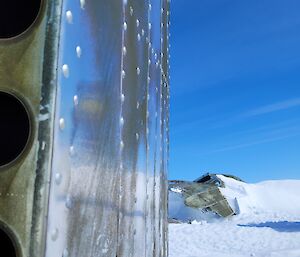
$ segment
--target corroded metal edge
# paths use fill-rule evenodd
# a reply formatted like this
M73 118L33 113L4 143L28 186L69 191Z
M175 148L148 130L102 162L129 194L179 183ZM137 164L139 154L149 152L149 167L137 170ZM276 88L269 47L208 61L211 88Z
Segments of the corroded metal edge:
M38 141L39 145L34 192L34 205L32 210L33 216L31 232L30 249L29 256L36 257L44 256L46 242L45 241L47 230L47 222L48 206L49 190L50 176L53 146L53 138L55 111L57 75L58 56L58 52L60 33L60 29L62 6L62 0L48 0L46 8L47 8L46 17L47 21L43 61L42 85L41 87L40 116L48 115L47 119L39 121L38 134Z

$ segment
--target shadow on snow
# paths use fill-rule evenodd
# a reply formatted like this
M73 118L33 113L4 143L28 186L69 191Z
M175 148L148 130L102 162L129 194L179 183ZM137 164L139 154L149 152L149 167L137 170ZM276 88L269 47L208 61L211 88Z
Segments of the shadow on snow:
M267 227L265 228L270 228L279 232L300 232L300 222L295 222L282 221L278 222L270 222L260 223L254 224L256 223L246 224L240 224L237 226L244 227L255 227L262 228Z

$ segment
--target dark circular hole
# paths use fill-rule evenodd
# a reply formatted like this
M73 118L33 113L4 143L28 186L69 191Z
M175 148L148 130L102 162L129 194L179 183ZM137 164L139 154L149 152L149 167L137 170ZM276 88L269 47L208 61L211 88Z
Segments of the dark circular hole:
M15 245L11 237L5 231L0 228L0 240L1 256L10 257L16 257L17 255L16 248L15 250Z
M0 92L0 166L8 164L17 158L22 152L26 146L29 139L30 133L30 120L29 115L23 103L17 98L11 94L4 92Z
M41 0L7 0L5 1L1 1L0 14L0 38L10 38L18 35L22 33L28 29L35 20L39 12L41 4Z

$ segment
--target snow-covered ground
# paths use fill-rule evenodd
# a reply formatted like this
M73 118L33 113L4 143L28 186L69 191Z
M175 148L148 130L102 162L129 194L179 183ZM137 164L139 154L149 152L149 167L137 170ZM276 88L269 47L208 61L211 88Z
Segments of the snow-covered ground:
M300 180L267 181L255 184L249 184L237 181L227 177L219 176L225 183L226 188L221 190L238 215L225 219L212 215L204 215L199 212L185 206L180 201L180 195L175 192L170 194L170 214L174 216L178 215L183 218L196 220L191 224L170 224L169 229L169 257L270 257L300 257Z

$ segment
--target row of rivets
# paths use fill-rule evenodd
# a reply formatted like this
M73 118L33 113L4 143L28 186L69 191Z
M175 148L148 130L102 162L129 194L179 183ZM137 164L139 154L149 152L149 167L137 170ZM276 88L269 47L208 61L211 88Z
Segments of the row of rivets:
M20 198L24 199L26 197L22 194L14 193L1 193L0 191L0 197L13 197Z
M125 95L123 91L123 81L121 81L120 90L121 111L120 116L119 122L120 124L120 144L119 142L121 160L119 166L121 172L123 169L122 157L122 153L124 146L124 142L122 138L123 136L123 132L122 132L124 124L123 111L123 105L125 101ZM125 44L124 46L124 41L125 35L124 35L127 30L127 28L128 26L126 21L124 21L123 24L123 38L122 43L123 41L122 52L122 57L123 55L122 61L121 80L124 80L126 76L126 73L123 66L125 55L126 57L127 51ZM127 0L123 0L124 7L123 7L124 9L127 4ZM120 202L121 200L121 193L119 197Z
M144 36L143 30L142 29L141 34L139 32L137 35L137 40L140 41L141 39L141 35ZM160 67L160 68L163 74L162 68L162 64L161 66L160 61L159 61L155 63L157 68ZM151 43L148 37L146 37L146 42L149 43L149 48L151 48ZM132 7L130 7L130 15L132 16L134 11ZM140 69L138 66L136 69L137 74L139 75L140 73ZM122 74L122 78L125 78L125 72L123 69ZM148 25L150 31L151 29L151 23L149 21ZM151 60L149 57L148 63L149 65L151 64ZM139 135L137 132L136 135L137 140L139 139ZM125 32L127 29L127 23L124 27ZM150 83L150 76L148 76L148 80L147 78L148 83ZM148 93L147 98L148 102L150 98L149 94ZM164 56L165 55L161 53L160 55L163 59ZM139 102L137 102L137 109L139 109ZM158 90L157 85L155 89L158 94ZM151 10L151 4L149 4L149 10ZM123 54L124 56L126 55L126 51L125 50L125 54L123 50ZM147 127L147 134L149 133L149 129ZM137 22L137 27L139 27L139 22ZM147 117L149 116L149 112L147 112ZM158 116L158 114L156 111L155 115ZM157 53L155 58L156 60L157 58ZM121 100L123 98L122 94L121 96ZM147 195L147 200L149 197L149 195ZM160 119L160 123L162 122ZM160 136L162 137L162 133ZM149 149L149 145L147 148ZM154 50L153 53L151 54L154 54ZM123 143L122 141L121 143ZM161 109L162 111L162 108Z
M62 73L65 79L69 78L70 74L70 70L68 64L63 64L62 67ZM54 181L57 186L59 186L62 182L63 176L62 178L62 173L58 172L54 174ZM73 14L71 10L67 10L65 14L67 23L69 24L73 24ZM59 236L59 232L58 228L54 228L51 233L51 238L52 242L57 240ZM67 196L65 204L66 208L71 208L73 204L72 198ZM65 128L65 119L60 117L59 122L59 128L62 132ZM82 52L82 48L78 45L77 45L75 50L77 58L81 58ZM73 98L73 103L75 108L78 105L79 101L78 97L76 94ZM62 257L69 257L69 253L67 249L64 249L63 254L62 252ZM74 146L70 146L69 151L70 156L74 155ZM83 9L85 8L85 0L80 0L80 8Z

